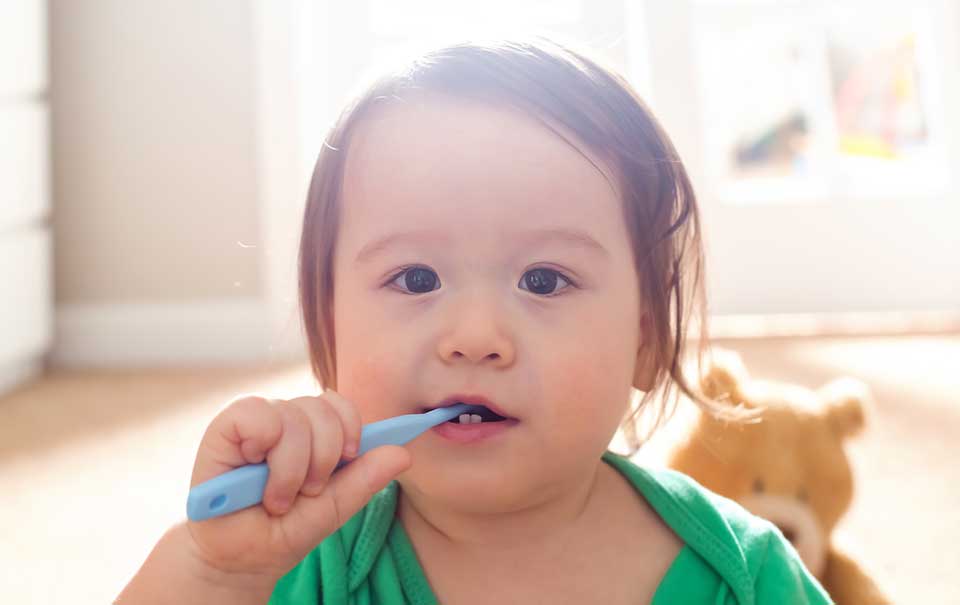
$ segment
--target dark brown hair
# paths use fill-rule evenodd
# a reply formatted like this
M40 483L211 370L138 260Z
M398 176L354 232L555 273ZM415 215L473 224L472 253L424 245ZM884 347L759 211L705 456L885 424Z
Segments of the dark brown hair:
M624 218L630 234L643 307L649 314L648 353L652 382L638 405L631 408L620 426L633 454L673 411L681 392L716 418L739 419L729 406L707 399L686 376L683 367L690 316L699 318L698 368L702 366L708 343L703 273L704 259L696 199L688 176L672 143L639 96L623 78L584 51L537 36L533 38L460 43L431 51L378 78L353 98L330 129L316 164L308 195L299 254L300 303L313 372L322 386L336 389L335 335L333 329L333 266L343 174L352 133L378 107L420 92L430 92L517 109L569 140L568 132L575 136L574 147L585 146L604 161L617 180L615 188L622 196ZM653 407L654 422L642 439L638 435L639 419L652 400L661 404Z

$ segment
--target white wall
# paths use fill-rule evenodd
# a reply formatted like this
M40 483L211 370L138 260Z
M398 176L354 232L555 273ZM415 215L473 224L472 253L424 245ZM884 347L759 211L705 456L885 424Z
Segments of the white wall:
M78 365L210 362L268 358L273 344L267 331L270 295L265 290L262 206L263 155L257 144L270 138L259 131L260 68L257 17L250 1L51 0L49 13L52 116L53 188L57 322L54 362ZM288 331L296 334L295 307L290 307Z

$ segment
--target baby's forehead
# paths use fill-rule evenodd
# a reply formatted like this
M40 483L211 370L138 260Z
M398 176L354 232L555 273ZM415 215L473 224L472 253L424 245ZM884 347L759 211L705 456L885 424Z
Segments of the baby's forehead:
M392 97L374 106L372 111L359 118L348 145L344 182L360 185L407 176L427 185L436 185L438 179L459 177L460 186L497 186L495 180L518 184L565 187L564 180L576 183L576 188L602 181L617 194L616 180L609 165L565 127L534 113L507 104L458 98L439 94L429 95L421 93L411 97Z
M621 199L605 174L575 147L539 121L517 110L477 103L449 101L423 105L395 103L364 124L350 144L341 194L341 236L352 246L389 232L431 229L477 240L502 241L508 231L536 228L592 228L593 238L603 240L623 230Z

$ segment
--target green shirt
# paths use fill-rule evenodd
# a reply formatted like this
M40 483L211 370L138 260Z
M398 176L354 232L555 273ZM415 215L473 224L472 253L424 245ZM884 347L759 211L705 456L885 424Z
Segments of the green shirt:
M674 470L639 467L626 458L608 451L602 459L621 473L685 543L658 586L651 605L689 604L738 605L772 604L815 605L833 603L818 582L804 567L793 547L773 524L749 513L736 502L714 494L689 477ZM387 604L434 605L438 604L401 523L395 516L399 486L394 480L337 531L329 536L276 585L269 605L366 605Z

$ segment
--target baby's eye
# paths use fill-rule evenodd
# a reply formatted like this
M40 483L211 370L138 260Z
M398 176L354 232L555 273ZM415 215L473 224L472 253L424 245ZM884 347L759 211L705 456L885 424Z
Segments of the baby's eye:
M421 267L411 267L405 269L395 276L389 283L401 282L406 291L403 293L416 294L425 293L439 288L439 280L436 274L431 270Z
M525 283L528 286L529 290L537 294L541 294L548 297L557 295L557 293L565 289L573 284L567 278L557 271L546 268L537 268L526 272L518 285L522 290ZM554 290L557 284L558 279L566 282L567 286Z
M572 285L570 280L557 271L545 268L538 268L526 272L517 287L519 287L547 297L552 296ZM440 285L439 280L435 272L424 267L410 267L403 270L391 279L388 285L397 284L401 286L401 291L408 294L417 294L426 293L438 289ZM557 289L558 279L562 281L568 285ZM525 283L528 288L523 288Z

